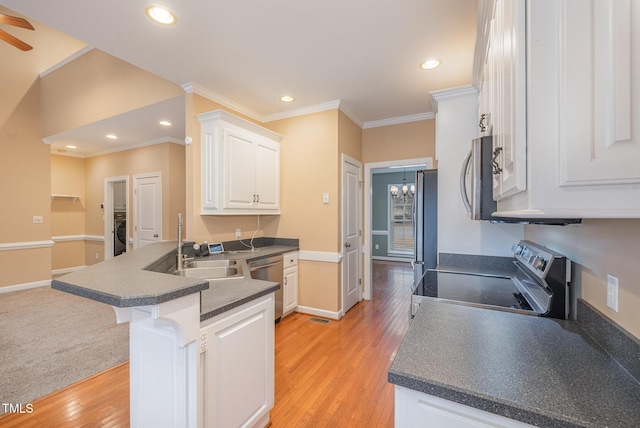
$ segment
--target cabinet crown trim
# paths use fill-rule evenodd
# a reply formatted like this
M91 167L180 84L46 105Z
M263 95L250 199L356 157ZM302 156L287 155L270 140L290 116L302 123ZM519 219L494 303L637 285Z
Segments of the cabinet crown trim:
M223 110L218 109L196 115L200 122L208 120L221 120L243 128L266 138L279 142L282 140L282 136L268 129L234 115Z

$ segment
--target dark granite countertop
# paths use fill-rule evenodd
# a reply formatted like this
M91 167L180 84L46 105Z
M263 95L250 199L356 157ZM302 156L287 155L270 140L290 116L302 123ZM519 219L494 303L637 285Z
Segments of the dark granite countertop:
M280 285L276 283L250 279L247 262L266 257L298 250L298 246L286 245L272 245L258 248L254 251L234 251L208 256L203 259L227 259L238 260L243 270L243 277L227 279L217 279L212 281L176 276L163 273L161 260L170 260L176 254L176 241L151 244L136 250L53 280L52 288L114 306L123 307L154 305L201 291L201 320L207 319L278 289ZM160 268L149 268L158 264Z
M398 352L388 373L388 380L394 384L534 425L549 427L637 427L640 420L640 383L587 334L576 321L557 320L433 301L423 301Z
M278 283L251 279L247 263L253 260L286 253L299 250L297 246L279 245L272 245L258 248L254 251L244 250L227 252L206 257L203 259L217 259L236 260L240 263L243 270L243 277L237 278L211 280L209 289L201 291L201 321L205 320L274 291L281 287Z
M200 279L186 278L145 270L154 261L168 257L176 252L176 242L162 242L151 244L53 280L52 288L90 299L117 307L128 307L152 305L158 304L201 291L210 287L208 281Z

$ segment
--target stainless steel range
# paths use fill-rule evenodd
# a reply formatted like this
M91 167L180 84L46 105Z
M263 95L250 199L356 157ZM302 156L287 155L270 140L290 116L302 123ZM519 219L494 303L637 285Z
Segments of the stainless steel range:
M523 240L512 247L516 272L512 275L497 275L476 270L467 272L455 270L428 269L414 286L411 303L411 316L415 315L420 302L425 299L433 299L454 303L539 316L568 319L570 306L569 285L571 278L571 262L565 256L533 242Z

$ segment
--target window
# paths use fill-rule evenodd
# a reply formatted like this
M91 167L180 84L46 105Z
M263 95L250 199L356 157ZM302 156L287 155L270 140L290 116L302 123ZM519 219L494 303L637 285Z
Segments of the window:
M412 212L413 198L409 196L397 198L392 197L390 189L393 185L388 186L389 213L388 236L389 236L388 253L403 256L412 256L414 253L414 244L412 220ZM395 184L400 190L403 184ZM408 186L411 187L411 182Z

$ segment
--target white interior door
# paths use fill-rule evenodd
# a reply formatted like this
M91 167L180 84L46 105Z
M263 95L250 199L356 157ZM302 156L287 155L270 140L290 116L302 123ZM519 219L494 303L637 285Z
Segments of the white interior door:
M361 230L361 194L360 190L361 180L361 163L342 154L342 249L343 253L342 266L342 310L344 314L362 299L361 285L361 246L360 242Z
M155 173L134 175L134 247L139 248L148 244L162 240L162 179L160 171Z

